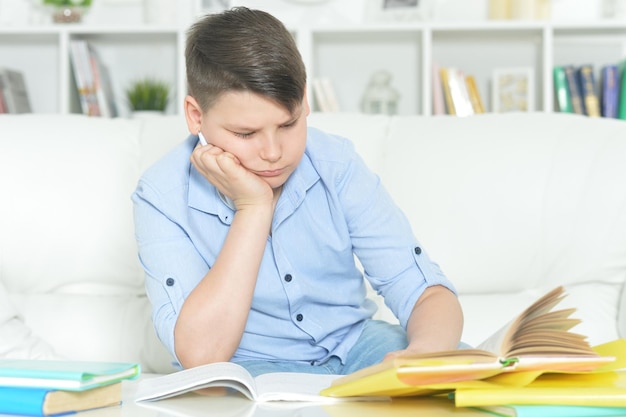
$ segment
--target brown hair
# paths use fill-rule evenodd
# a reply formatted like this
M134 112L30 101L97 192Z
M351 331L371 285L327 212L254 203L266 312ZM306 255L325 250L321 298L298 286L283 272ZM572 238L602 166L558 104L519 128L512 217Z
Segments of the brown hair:
M192 25L187 34L186 48L185 52L187 81L189 94L197 100L203 111L207 111L225 91L249 91L259 94L276 102L292 113L302 102L306 84L306 70L293 36L279 20L266 12L240 7L236 7L218 14L211 14L202 18Z

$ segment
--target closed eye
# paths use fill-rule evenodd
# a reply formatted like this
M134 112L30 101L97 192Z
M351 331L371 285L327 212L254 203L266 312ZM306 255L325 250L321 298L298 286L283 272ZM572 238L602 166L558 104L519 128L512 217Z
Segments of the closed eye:
M245 139L250 137L255 133L253 132L249 132L245 133L241 132L231 132L236 136Z
M298 117L280 126L282 128L288 128L286 129L293 127L299 122L300 118L301 117Z

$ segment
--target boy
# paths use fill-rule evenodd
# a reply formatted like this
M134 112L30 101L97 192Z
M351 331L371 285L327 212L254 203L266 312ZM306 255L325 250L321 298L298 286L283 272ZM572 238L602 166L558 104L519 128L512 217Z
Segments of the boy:
M144 174L133 196L139 255L146 272L146 290L153 306L153 319L157 334L183 368L221 361L237 362L254 374L277 371L347 374L400 353L454 349L458 345L462 327L462 313L451 283L420 247L401 211L395 206L375 175L368 170L348 140L307 128L306 72L293 38L280 21L265 12L238 8L203 18L190 28L186 48L188 90L184 105L190 137ZM383 295L403 326L371 320L376 306L365 298L364 278L355 265L354 254L359 258L373 287Z

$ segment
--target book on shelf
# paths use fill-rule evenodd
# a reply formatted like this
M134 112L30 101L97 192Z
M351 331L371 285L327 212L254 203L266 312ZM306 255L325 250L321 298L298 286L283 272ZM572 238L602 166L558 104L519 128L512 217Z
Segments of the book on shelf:
M433 98L432 102L433 110L432 109L433 115L442 115L446 114L446 108L444 94L440 72L440 66L436 63L432 63L432 90Z
M8 113L8 109L7 109L4 97L3 90L3 84L1 78L0 81L0 114Z
M584 103L585 114L590 117L600 117L600 108L598 94L596 90L597 88L592 65L588 64L578 66L577 73L580 88L580 92Z
M82 391L70 391L42 388L20 387L6 387L0 386L0 414L15 414L31 416L47 416L65 414L117 405L122 402L122 393L121 382L115 383Z
M456 115L456 111L454 103L450 86L449 76L449 72L447 68L441 67L439 70L439 76L441 83L444 99L446 113L449 115Z
M109 70L100 57L99 53L97 51L91 44L87 44L91 66L94 82L94 86L99 108L103 117L117 117L118 115L117 107L115 103L114 94Z
M70 54L74 79L82 113L91 116L113 117L117 115L117 110L115 104L108 70L101 60L97 52L87 41L79 39L75 39L70 41Z
M5 110L4 113L30 113L32 110L29 98L26 84L24 76L22 72L14 69L4 67L0 67L0 89L2 92L1 97L2 103L0 106Z
M553 310L565 295L563 287L557 287L536 301L508 324L488 338L476 348L404 356L380 363L335 380L329 388L322 391L324 396L374 395L400 396L407 395L427 395L438 390L451 390L464 382L481 384L485 379L497 376L519 378L535 377L546 372L590 372L616 360L614 356L600 354L591 347L584 336L570 331L580 321L570 317L576 309Z
M231 362L218 362L186 369L173 373L152 378L142 379L138 385L135 401L155 401L179 395L192 391L203 390L209 388L229 388L239 392L252 401L259 402L288 401L293 402L336 403L338 399L320 395L320 391L330 386L331 382L340 376L320 374L279 372L262 374L254 377L242 366ZM366 397L354 398L348 400L380 400L380 398Z
M575 67L570 65L564 67L565 74L567 82L568 89L572 106L573 113L580 114L586 114L583 98L579 82L579 78Z
M316 102L320 111L325 112L335 112L339 111L339 106L334 88L329 77L320 77L313 80L313 86Z
M600 92L600 108L602 117L611 118L616 118L618 114L619 98L619 70L617 65L613 64L607 64L601 68L600 81L601 85Z
M468 116L474 114L474 110L469 95L465 79L465 75L463 71L455 67L449 67L444 69L447 73L446 82L447 80L449 92L454 110L454 114L458 116Z
M626 72L626 60L622 60L618 65L619 73L619 79L620 79L618 88L619 92L618 119L626 120Z
M474 114L478 114L485 113L485 109L474 75L465 75L465 82L469 98Z
M553 69L553 82L555 93L555 97L556 109L560 112L573 113L572 101L569 90L567 76L566 77L565 67L561 66L555 66Z
M0 387L31 387L76 391L81 391L118 382L123 380L137 378L140 372L140 365L132 363L50 360L4 359L0 359Z

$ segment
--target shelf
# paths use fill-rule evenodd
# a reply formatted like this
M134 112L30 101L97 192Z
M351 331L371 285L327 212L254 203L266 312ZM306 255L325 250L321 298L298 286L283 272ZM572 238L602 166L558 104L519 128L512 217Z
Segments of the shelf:
M552 111L552 67L556 65L592 63L598 75L601 65L620 62L626 55L626 22L610 21L579 22L517 21L488 21L484 22L415 22L301 26L291 29L304 59L310 81L316 77L331 78L342 110L347 111L361 111L360 101L372 74L382 70L392 74L392 86L401 93L399 114L432 114L431 88L432 65L455 66L475 76L484 101L490 109L492 72L497 68L530 67L535 77L535 110ZM117 102L123 116L128 114L122 95L129 82L142 76L154 76L171 81L175 95L168 112L181 114L185 91L184 48L186 27L166 26L126 26L46 25L33 27L0 27L0 66L14 67L24 72L35 112L70 113L80 111L74 97L68 46L72 39L86 39L94 46L111 72Z

